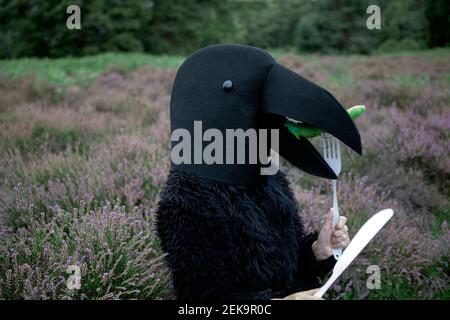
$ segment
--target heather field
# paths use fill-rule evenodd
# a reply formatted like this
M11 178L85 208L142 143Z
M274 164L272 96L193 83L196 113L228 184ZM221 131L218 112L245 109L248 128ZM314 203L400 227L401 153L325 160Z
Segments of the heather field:
M0 60L0 299L115 299L119 298L158 299L173 298L168 271L154 231L154 213L159 194L169 170L169 105L171 84L182 57L138 54L105 54L86 58ZM363 156L359 157L345 149L338 193L341 214L348 216L351 236L374 213L383 208L392 207L396 215L333 288L326 298L343 299L450 299L449 263L450 235L448 224L450 216L450 49L372 56L331 56L301 55L273 52L281 63L329 89L347 107L364 103L368 110L357 122L363 141ZM284 164L299 204L299 212L310 230L318 228L323 215L331 205L330 182L307 175ZM381 268L381 290L368 290L366 267L374 264ZM66 287L68 265L78 265L81 271L81 290L71 290Z

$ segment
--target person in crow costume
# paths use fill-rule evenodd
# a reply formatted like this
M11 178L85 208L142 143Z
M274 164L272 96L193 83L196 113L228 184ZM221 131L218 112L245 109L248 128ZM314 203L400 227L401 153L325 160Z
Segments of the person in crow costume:
M172 167L157 208L157 232L171 270L177 298L183 300L216 299L312 299L320 279L331 270L335 263L331 247L345 247L349 241L344 217L334 229L331 227L332 213L330 209L320 233L305 234L288 181L282 171L272 175L261 175L261 168L268 163L227 163L219 161L207 164L197 159L182 162L174 161L174 150L181 137L172 135ZM197 134L194 123L201 120L203 130L214 129L225 135L226 129L278 129L279 135L278 153L296 167L308 173L324 178L335 179L336 175L306 138L297 139L283 125L287 117L322 129L340 140L355 151L361 154L361 141L357 128L342 106L329 92L279 64L266 52L257 48L241 45L213 45L202 49L189 56L179 69L172 88L171 105L171 130L184 129L193 136ZM185 156L190 156L207 145L209 141L201 141L200 145L193 143ZM229 150L223 147L224 154Z

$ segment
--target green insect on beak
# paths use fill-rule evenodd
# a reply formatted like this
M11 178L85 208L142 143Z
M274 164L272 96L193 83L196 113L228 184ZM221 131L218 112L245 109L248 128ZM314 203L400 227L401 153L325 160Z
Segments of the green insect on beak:
M316 137L322 134L324 130L308 124L307 123L303 123L288 119L284 124L287 129L297 138L311 138ZM359 105L350 108L346 110L350 117L354 121L362 115L366 110L365 105Z

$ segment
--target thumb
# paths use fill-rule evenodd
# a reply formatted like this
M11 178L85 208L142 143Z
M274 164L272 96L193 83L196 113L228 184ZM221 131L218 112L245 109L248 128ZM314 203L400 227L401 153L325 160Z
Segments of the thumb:
M323 224L319 234L319 238L323 240L330 240L333 231L332 224L333 214L332 209L330 209L325 218L324 224Z
M333 213L333 209L331 207L328 213L327 213L324 225L324 228L328 230L332 230Z

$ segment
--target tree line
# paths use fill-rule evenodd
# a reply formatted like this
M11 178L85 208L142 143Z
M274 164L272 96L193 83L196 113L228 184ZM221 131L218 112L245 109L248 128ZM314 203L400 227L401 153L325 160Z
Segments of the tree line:
M172 54L186 54L206 45L214 43L242 43L265 48L288 48L303 52L338 53L368 53L383 51L413 50L448 45L450 41L450 1L446 0L126 0L0 0L0 58L11 58L32 56L45 57L78 56L111 51L124 51ZM69 30L66 26L67 15L66 8L76 3L81 9L81 30ZM369 15L366 11L367 7L375 4L381 8L381 30L369 30L365 24Z

